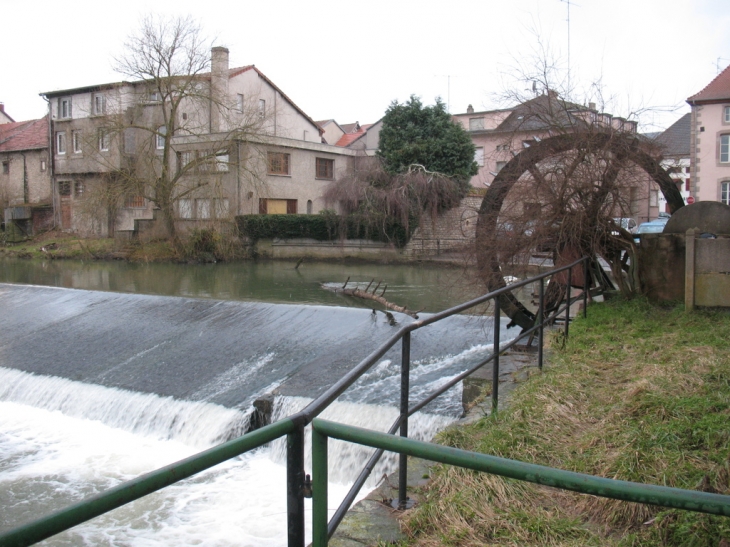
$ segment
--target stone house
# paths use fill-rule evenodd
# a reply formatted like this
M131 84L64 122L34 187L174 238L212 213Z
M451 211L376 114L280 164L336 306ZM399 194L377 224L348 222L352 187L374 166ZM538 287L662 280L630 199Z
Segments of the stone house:
M690 150L690 168L691 192L696 201L719 201L725 204L730 204L730 66L724 70L701 91L686 100L691 107Z
M156 205L147 192L130 187L126 194L104 202L97 197L122 178L154 180L167 157L168 169L175 170L174 211L176 229L184 231L193 227L232 220L234 215L258 213L316 213L324 207L323 190L343 170L348 169L356 152L322 143L322 129L254 65L230 68L228 49L215 46L211 52L210 72L182 77L170 87L192 85L194 90L179 103L173 124L165 123L166 98L147 81L121 82L43 93L49 103L53 140L53 187L57 198L56 221L63 229L96 235L131 234L137 221L157 218ZM166 127L174 127L174 134L167 138Z
M20 235L29 235L40 230L52 227L52 191L48 149L48 117L40 119L21 122L9 122L0 124L0 207L3 211L6 226L16 225Z

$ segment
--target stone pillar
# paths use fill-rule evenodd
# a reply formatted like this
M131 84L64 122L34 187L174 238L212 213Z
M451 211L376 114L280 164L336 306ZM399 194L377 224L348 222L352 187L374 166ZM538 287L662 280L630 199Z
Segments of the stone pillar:
M685 240L685 307L686 311L693 311L695 302L695 273L696 267L695 252L696 242L695 237L696 231L693 227L686 231Z

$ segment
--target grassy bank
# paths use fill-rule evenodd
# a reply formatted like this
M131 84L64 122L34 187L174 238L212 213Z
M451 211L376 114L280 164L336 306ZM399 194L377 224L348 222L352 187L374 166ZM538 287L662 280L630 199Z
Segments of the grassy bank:
M31 259L43 258L49 259L104 260L127 260L133 262L207 262L240 260L247 257L246 250L237 237L225 236L216 230L200 229L185 235L177 245L167 239L144 241L127 241L110 238L84 238L60 232L46 232L26 241L0 246L0 257Z
M444 432L438 441L446 445L611 478L730 494L730 315L716 312L685 313L679 309L661 309L637 300L592 305L587 320L575 321L566 347L552 349L549 366L516 391L508 409L494 419L487 417L473 425ZM581 495L439 465L425 494L426 502L406 515L404 524L413 545L505 545L730 546L730 519Z

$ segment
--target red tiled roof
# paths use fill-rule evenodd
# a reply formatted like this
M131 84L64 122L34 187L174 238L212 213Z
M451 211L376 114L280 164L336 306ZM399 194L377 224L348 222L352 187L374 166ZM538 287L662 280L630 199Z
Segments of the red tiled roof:
M48 124L47 117L39 119L21 122L16 122L4 124L0 124L0 152L7 152L48 148Z
M690 104L694 104L700 102L730 100L730 65L725 69L703 89L698 93L688 98L687 101Z
M365 129L355 133L347 133L342 136L335 144L335 146L346 147L359 138L365 134Z

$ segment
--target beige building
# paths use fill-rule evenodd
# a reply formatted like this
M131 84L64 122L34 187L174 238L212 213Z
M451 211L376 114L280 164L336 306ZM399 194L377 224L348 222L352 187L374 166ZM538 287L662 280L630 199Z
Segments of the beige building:
M211 52L211 71L188 77L186 83L196 89L176 106L174 124L165 123L162 113L169 112L168 99L146 81L121 82L43 93L49 101L53 140L54 180L57 222L63 229L90 234L108 235L133 232L136 219L152 219L159 201L141 180L152 180L159 175L165 153L176 185L172 193L176 229L184 230L217 221L229 222L235 215L257 213L316 213L325 207L321 196L326 188L350 163L356 152L323 143L322 129L254 65L230 69L228 49L215 46ZM103 192L122 179L133 181L124 196L105 196ZM174 134L167 138L166 127L174 127Z
M723 71L701 91L687 99L691 107L691 144L690 148L691 158L690 177L692 194L697 201L718 201L730 205L730 66Z
M27 235L52 226L51 205L52 192L48 150L48 118L21 122L9 122L0 124L0 207L3 211L6 225L14 224L19 231L19 235Z

